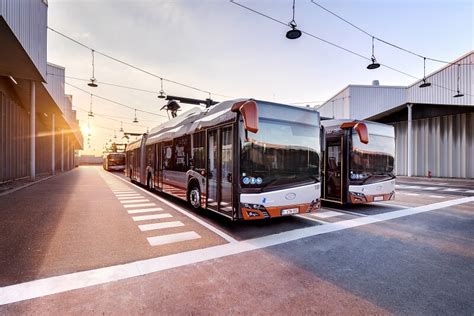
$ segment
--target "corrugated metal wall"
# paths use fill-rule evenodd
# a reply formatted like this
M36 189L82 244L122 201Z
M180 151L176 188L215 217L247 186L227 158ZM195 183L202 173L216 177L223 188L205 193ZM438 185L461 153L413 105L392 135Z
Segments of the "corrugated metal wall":
M427 77L427 81L433 85L426 88L419 88L420 83L416 83L407 89L407 103L414 103L439 104L466 105L474 105L474 77L473 73L474 67L474 52L471 53L459 60L454 64L447 67ZM459 69L460 79L459 87L461 92L464 93L464 97L458 98L453 98L453 95L456 94L457 86L457 79L458 71ZM458 68L457 64L461 64Z
M396 87L374 86L362 86L350 85L350 119L364 119L393 108L405 103L406 97L406 87Z
M42 75L46 80L47 40L47 5L41 0L0 0L0 13L4 18Z
M29 158L30 154L29 140L30 118L27 112L20 105L10 98L2 91L0 91L0 183L5 181L17 179L29 176L30 172Z
M429 170L434 177L474 178L474 113L466 113L464 114L453 115L413 121L413 151L414 155L413 176L427 176ZM396 142L396 173L399 175L407 175L407 122L394 123Z
M349 87L347 87L321 106L322 107L317 107L321 117L336 118L349 118L350 93Z
M62 112L64 114L66 114L68 105L65 94L64 95L65 87L65 68L48 63L47 66L47 84L44 84L47 90L52 97L55 102Z

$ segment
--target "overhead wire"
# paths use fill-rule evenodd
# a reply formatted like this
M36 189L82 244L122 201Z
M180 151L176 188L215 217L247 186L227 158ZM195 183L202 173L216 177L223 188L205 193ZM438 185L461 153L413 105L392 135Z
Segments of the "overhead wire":
M134 65L105 53L104 53L93 48L53 28L48 26L47 29L89 50L94 51L94 53L99 54L111 60L129 67L146 74L167 82L181 86L190 89L207 94L211 94L216 96L220 96L226 98L233 98L233 97L213 92L199 88L174 80L159 75Z
M361 54L337 44L308 32L300 29L302 33L312 38L316 39L329 45L366 60L371 61L371 59ZM266 18L284 26L288 27L287 23L279 20L266 14L249 7L237 2L234 0L230 0L231 3L241 7L249 11ZM416 80L423 80L419 78L406 72L386 64L378 63L382 66L386 68ZM433 83L431 85L451 91L456 91L452 89Z
M380 42L400 50L418 57L424 59L429 60L435 62L447 64L452 65L457 63L450 62L427 56L420 54L400 46L383 39L377 36L358 26L346 19L325 7L314 0L310 0L312 4L313 4L344 22L368 36L375 39ZM470 65L470 63L467 64Z
M167 116L160 114L143 110L137 108L108 98L92 93L91 93L86 90L76 86L67 82L65 82L65 84L81 91L90 95L92 94L95 97L123 107L130 109L135 110L138 112L140 112L152 115L163 117L167 117Z

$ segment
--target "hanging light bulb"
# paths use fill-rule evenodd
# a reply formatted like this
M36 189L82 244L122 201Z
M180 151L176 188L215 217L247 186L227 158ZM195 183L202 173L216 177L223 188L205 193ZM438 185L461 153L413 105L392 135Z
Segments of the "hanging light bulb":
M94 115L92 109L92 100L93 96L94 95L90 94L90 109L88 113L89 118L90 117L94 117Z
M91 50L92 56L92 76L89 83L88 82L88 86L93 87L97 87L98 85L94 82L96 82L95 73L94 55L95 51L93 50Z
M422 79L423 83L418 87L423 88L431 86L431 83L427 82L426 79L426 57L424 57L424 72L423 81Z
M297 26L296 22L295 21L295 0L293 0L292 12L293 12L292 20L288 23L288 26L292 29L286 32L286 38L291 39L297 39L302 36L302 32L296 28Z
M380 67L380 65L376 60L374 53L374 42L375 38L373 36L372 38L372 54L371 59L372 63L367 66L367 69L372 70L372 69L376 69Z
M123 122L121 120L120 124L121 122L121 126L119 131L122 132L124 132L123 126Z
M114 139L116 139L117 138L115 129L114 131Z
M453 97L457 98L459 97L463 97L464 95L464 94L460 92L460 69L459 67L462 65L458 64L456 65L458 66L457 69L457 92Z
M160 78L161 84L161 90L160 90L158 98L162 99L166 98L166 95L163 89L163 78Z
M138 111L135 109L135 116L133 122L134 123L138 123L139 122L137 118L136 112Z

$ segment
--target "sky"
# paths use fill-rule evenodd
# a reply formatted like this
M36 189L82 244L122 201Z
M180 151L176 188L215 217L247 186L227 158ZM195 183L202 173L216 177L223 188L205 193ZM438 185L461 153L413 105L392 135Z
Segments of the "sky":
M212 98L218 101L234 98L246 97L285 103L319 104L328 99L349 84L371 84L372 80L379 80L381 85L410 85L415 79L382 67L376 70L366 70L367 61L306 35L296 40L285 39L287 27L246 10L226 0L181 0L171 1L147 0L49 0L48 21L49 26L97 50L163 77L215 93ZM320 4L376 36L424 56L451 61L472 50L474 46L474 0L316 0ZM90 95L66 84L66 93L73 95L73 108L78 109L78 116L84 136L84 154L101 155L105 143L110 140L120 142L123 135L119 132L122 120L124 131L144 132L168 120L165 111L159 111L166 101L157 98L161 80L95 54L95 76L99 82L99 87L90 89L85 81L66 78L66 82L97 95L140 109L158 114L154 115L137 112L138 123L133 123L134 111L94 97L92 106L95 117L88 122L87 111L90 105ZM344 23L307 0L296 0L295 18L298 28L370 58L371 54L371 38ZM91 51L48 31L48 61L66 67L66 76L84 79L91 78ZM423 78L423 60L389 46L375 42L375 55L378 61L406 72L418 78ZM292 19L292 0L239 0L242 4L287 23ZM164 89L167 94L206 99L208 94L164 82ZM156 91L151 93L103 85L100 82ZM444 64L427 61L427 73L440 69ZM89 124L91 137L86 131ZM184 111L190 105L182 105Z

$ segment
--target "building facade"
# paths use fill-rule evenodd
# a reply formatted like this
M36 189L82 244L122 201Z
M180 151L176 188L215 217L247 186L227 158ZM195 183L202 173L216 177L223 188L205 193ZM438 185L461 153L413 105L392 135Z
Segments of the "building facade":
M396 143L396 161L395 172L399 175L465 178L474 178L474 51L471 51L437 71L427 76L426 81L432 85L424 88L419 87L422 81L418 81L409 86L380 86L376 81L371 85L349 85L333 97L318 107L322 117L348 118L358 120L370 120L393 125L395 129Z
M72 98L64 95L64 68L47 63L47 0L20 1L12 0L0 0L0 167L0 183L28 177L33 179L40 174L53 174L58 171L65 171L74 167L74 151L82 148L83 141L76 115L72 108Z

